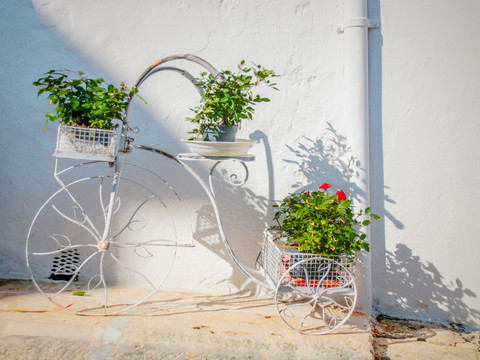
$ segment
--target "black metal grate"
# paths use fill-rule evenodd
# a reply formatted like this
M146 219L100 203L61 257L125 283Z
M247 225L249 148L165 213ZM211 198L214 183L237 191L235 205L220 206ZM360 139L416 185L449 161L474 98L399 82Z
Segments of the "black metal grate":
M52 264L51 274L49 277L49 279L57 281L68 281L74 276L80 262L80 255L76 249L71 249L67 250L63 250L60 255L55 257ZM78 281L78 273L77 273L73 281Z

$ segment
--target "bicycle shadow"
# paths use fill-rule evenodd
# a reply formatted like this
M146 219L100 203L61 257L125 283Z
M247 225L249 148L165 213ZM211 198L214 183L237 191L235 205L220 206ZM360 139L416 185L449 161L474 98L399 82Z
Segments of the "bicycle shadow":
M260 244L266 224L272 216L270 200L274 191L274 178L272 156L268 138L262 131L256 131L250 135L250 139L258 141L257 154L256 165L246 164L252 168L247 175L241 165L235 162L226 162L219 165L213 175L212 183L215 193L215 200L219 209L221 221L227 240L237 260L250 269L253 276L261 281L265 280L255 272L256 261L260 251ZM229 293L234 293L238 295L257 295L260 289L244 274L238 269L229 252L223 245L214 211L209 203L201 207L197 212L197 219L194 234L195 241L220 258L231 269L226 269L225 272L231 271L228 280L221 276L213 276L204 282L207 287L212 288L225 286L229 288ZM267 196L259 195L246 186L237 186L247 177L257 177L262 176L268 179L265 183ZM267 168L267 175L262 169ZM261 167L261 172L256 170Z

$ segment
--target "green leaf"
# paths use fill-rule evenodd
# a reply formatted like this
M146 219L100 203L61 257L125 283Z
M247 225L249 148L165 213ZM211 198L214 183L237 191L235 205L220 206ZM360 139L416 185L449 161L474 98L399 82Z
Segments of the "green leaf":
M74 296L83 296L87 293L84 291L78 291L71 294Z
M73 109L77 109L79 107L80 101L78 99L74 98L72 98L71 101L72 107Z
M301 209L300 209L295 212L295 216L297 219L301 218L303 214L303 210Z
M351 200L347 200L349 199L345 200L338 201L339 206L344 207L342 208L346 208L350 206L351 204ZM334 196L331 198L335 199L338 197Z

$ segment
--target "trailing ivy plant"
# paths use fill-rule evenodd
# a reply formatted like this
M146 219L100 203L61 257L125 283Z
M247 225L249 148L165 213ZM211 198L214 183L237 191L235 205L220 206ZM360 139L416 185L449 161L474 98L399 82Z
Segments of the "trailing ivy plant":
M46 127L49 121L53 122L58 121L67 125L104 129L111 129L117 125L112 124L114 119L123 121L125 116L131 94L136 94L137 90L134 86L130 91L123 82L117 87L111 84L106 84L104 78L93 79L85 77L83 72L79 71L63 70L50 70L32 84L39 87L38 96L44 93L48 94L47 99L51 104L56 106L53 112L47 112L45 125ZM142 97L138 97L143 101Z
M198 126L192 132L194 135L191 140L205 134L205 129L210 129L215 130L215 126L235 126L240 124L243 120L248 119L252 120L255 109L255 105L262 102L269 102L270 99L254 93L254 89L263 84L278 91L275 84L270 80L276 76L273 70L269 70L259 65L254 65L251 67L245 65L245 60L242 60L239 64L236 72L225 70L220 72L217 76L204 72L200 74L197 84L203 91L201 99L200 105L192 109L195 115L194 117L188 117L187 119Z
M311 253L326 257L334 255L352 254L363 249L369 252L369 243L364 241L367 235L359 233L359 227L370 225L371 219L360 220L359 217L370 217L374 219L381 219L378 215L371 213L371 208L367 208L356 213L352 210L351 200L348 200L342 190L337 191L335 195L330 195L327 190L331 185L324 183L315 191L307 191L290 194L278 205L272 205L278 209L273 218L278 225L271 228L288 235L288 243L297 246L300 252Z

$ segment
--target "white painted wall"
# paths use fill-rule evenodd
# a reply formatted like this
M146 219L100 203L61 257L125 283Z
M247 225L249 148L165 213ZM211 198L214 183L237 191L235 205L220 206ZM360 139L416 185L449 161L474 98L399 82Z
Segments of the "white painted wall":
M30 222L37 208L57 187L52 177L55 125L42 132L43 114L51 108L36 97L36 90L30 83L51 68L81 69L91 76L104 76L110 81L132 83L147 66L162 57L178 53L198 54L220 69L232 68L244 58L274 69L282 75L277 84L281 91L267 93L273 101L258 108L255 121L245 124L239 136L262 140L253 150L258 159L249 165L251 176L245 188L218 187L227 235L242 261L253 264L263 228L272 219L271 200L280 198L296 188L326 182L345 188L344 167L355 154L346 154L348 122L343 110L343 38L334 29L343 18L342 1L153 1L33 0L10 1L0 3L1 81L4 92L0 100L3 130L0 134L3 154L0 164L0 242L0 277L25 279L24 240ZM480 327L480 284L474 267L479 254L473 223L478 199L478 126L474 118L479 109L475 96L479 89L477 22L478 4L474 1L383 2L369 1L370 18L381 21L381 29L370 31L371 196L374 209L385 219L373 226L372 276L374 308L391 314L463 323L471 327ZM150 104L134 106L131 121L139 125L143 132L135 136L137 142L157 146L175 154L184 150L181 141L189 127L183 120L198 99L194 89L175 73L150 80L140 90ZM222 293L255 290L220 250L218 236L197 234L198 248L184 250L166 289ZM206 199L187 188L183 197L191 202L194 220L211 220L207 211L196 217ZM189 66L195 75L198 68Z
M371 95L372 205L383 210L384 222L375 228L372 258L375 307L380 311L398 315L462 323L471 327L480 327L480 285L478 261L480 254L477 230L477 213L480 196L479 186L480 132L478 94L480 90L480 40L478 36L480 25L476 16L480 10L478 1L420 1L384 2L370 16L381 17L381 31L370 33Z
M17 106L4 107L8 118L19 117L18 111L29 111L24 117L24 138L4 136L9 149L23 149L22 166L4 164L5 183L10 187L3 192L5 209L9 209L18 224L3 221L3 238L8 250L2 262L1 273L6 277L24 277L23 239L36 209L57 186L52 178L55 126L49 126L46 135L42 133L43 113L50 109L49 105L35 97L36 89L29 84L50 68L82 69L91 76L104 76L112 82L126 81L130 86L148 65L161 58L178 53L190 53L203 57L220 69L232 69L242 59L259 63L281 74L278 82L279 92L269 90L266 94L273 102L258 107L255 121L244 125L240 137L257 139L261 142L252 151L258 159L249 166L250 178L246 187L237 190L229 186L218 190L225 229L234 249L244 263L253 265L258 253L263 229L272 217L271 200L284 197L296 183L318 187L318 182L331 180L325 177L316 179L299 171L299 161L306 161L298 142L318 141L330 121L334 127L342 115L341 69L342 43L335 31L335 25L343 11L341 4L293 1L273 7L270 2L173 1L169 2L147 1L140 3L128 1L82 1L65 2L57 1L40 1L13 3L4 6L13 14L20 14L24 20L20 25L14 16L4 13L5 36L10 25L30 40L20 49L13 38L3 36L6 46L17 53L3 55L7 64L3 77L12 82L20 75L24 96L12 99ZM189 125L184 119L199 99L193 87L177 74L158 74L141 87L142 96L150 103L146 106L135 105L131 114L131 122L143 131L135 137L137 142L159 147L174 154L186 150L179 139L186 138ZM200 246L193 250L182 250L177 271L169 283L171 289L213 292L234 292L245 288L254 289L223 252L218 236L196 239ZM196 189L181 195L193 205L195 216L207 199L199 196ZM28 170L34 170L36 185L29 186ZM188 70L197 75L202 69L186 63ZM40 138L42 149L38 151L31 141ZM19 192L28 200L19 202ZM14 132L11 122L7 124L10 133ZM212 227L213 214L207 219ZM26 152L34 147L34 155ZM185 268L194 270L185 275ZM38 41L46 44L42 48Z

